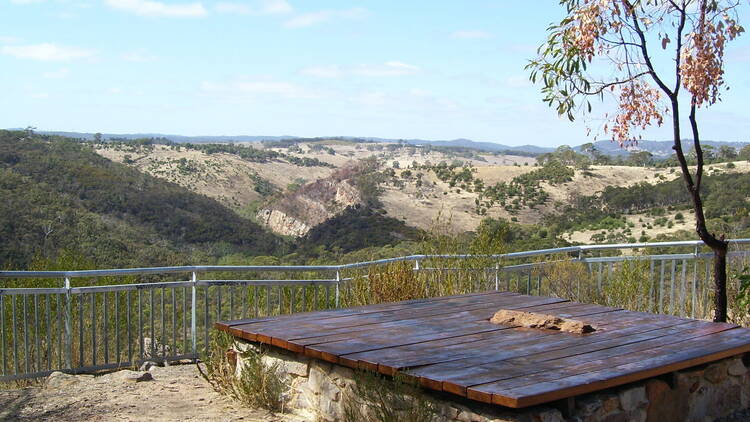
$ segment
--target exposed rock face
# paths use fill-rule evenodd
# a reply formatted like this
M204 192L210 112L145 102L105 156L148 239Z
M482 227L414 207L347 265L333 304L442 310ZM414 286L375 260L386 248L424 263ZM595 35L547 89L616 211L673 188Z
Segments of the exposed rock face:
M286 214L282 211L275 209L261 209L257 215L257 219L263 224L269 227L273 232L284 235L298 237L304 236L311 228L308 224L296 218Z
M348 207L361 203L360 193L351 179L351 173L341 171L328 178L319 180L303 186L298 190L265 208L259 210L256 217L263 224L267 225L273 232L284 235L298 237L304 236L315 226L324 222L340 213Z

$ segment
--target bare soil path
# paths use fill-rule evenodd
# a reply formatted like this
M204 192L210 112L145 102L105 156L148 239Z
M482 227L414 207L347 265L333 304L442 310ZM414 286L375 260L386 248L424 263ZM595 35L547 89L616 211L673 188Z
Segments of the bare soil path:
M0 390L0 421L47 421L66 422L95 420L100 421L145 421L149 422L184 421L195 421L292 422L298 419L285 415L274 415L262 410L250 409L216 393L204 379L200 377L195 365L180 365L168 367L155 367L150 370L153 380L136 382L132 379L144 373L124 370L100 376L82 375L74 376L57 373L50 376L43 385L13 390Z

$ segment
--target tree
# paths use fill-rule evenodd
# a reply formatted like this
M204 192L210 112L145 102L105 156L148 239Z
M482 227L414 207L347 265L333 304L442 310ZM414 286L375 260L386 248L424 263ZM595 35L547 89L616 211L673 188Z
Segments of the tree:
M697 116L697 109L710 106L719 100L724 84L724 51L726 43L745 31L738 22L738 0L561 0L567 11L567 17L549 27L547 40L538 50L538 56L527 64L532 82L541 81L545 103L570 119L592 111L591 99L605 100L605 95L611 96L617 106L616 113L606 115L602 130L623 146L635 143L641 138L635 133L652 125L663 125L666 116L670 114L675 152L680 165L685 185L692 201L696 220L696 231L701 239L714 252L714 321L725 321L727 316L726 281L726 258L728 247L723 235L718 236L707 229L701 194L704 161ZM682 148L681 105L689 109L689 126L696 155L695 171L691 172Z

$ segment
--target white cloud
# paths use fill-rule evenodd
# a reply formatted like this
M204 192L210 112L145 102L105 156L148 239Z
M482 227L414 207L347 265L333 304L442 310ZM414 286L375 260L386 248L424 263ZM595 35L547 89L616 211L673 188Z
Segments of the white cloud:
M45 0L10 0L11 3L16 4L23 5L28 4L41 3L47 1Z
M247 94L260 95L266 95L291 99L307 99L318 98L320 94L295 84L287 82L269 81L239 81L225 84L208 82L203 82L200 87L204 92L234 95L239 94L245 97Z
M460 30L458 31L454 31L451 35L452 38L463 39L476 39L491 38L492 36L491 34L485 31L475 30Z
M299 72L305 75L317 77L322 78L338 78L344 75L344 70L340 66L336 65L332 65L328 66L316 66L305 68Z
M45 99L49 98L49 94L44 92L35 92L37 93L33 93L29 94L31 98L36 99Z
M122 54L121 58L126 61L132 62L139 63L153 62L158 60L157 56L150 55L142 51L133 51Z
M354 71L355 74L372 77L393 76L399 76L415 74L420 71L419 67L401 62L395 61L390 61L380 65L362 65L357 67Z
M158 17L201 17L207 15L208 12L200 2L191 3L169 4L156 1L144 0L105 0L110 7L139 15L143 16Z
M351 67L343 67L336 65L315 66L302 69L300 73L304 75L312 76L322 78L339 78L345 76L353 75L371 77L380 77L399 76L416 74L420 71L420 67L397 61L389 61L382 64L368 65L362 65Z
M0 36L0 44L11 44L20 42L20 39L16 37L8 36Z
M42 61L68 61L78 59L88 58L95 55L95 51L80 48L63 46L47 43L42 44L28 45L8 45L0 47L0 54L9 55L18 58Z
M220 13L249 15L268 15L289 13L293 11L293 7L285 0L261 0L253 3L222 2L215 4L216 11Z
M45 72L41 75L45 78L50 79L61 79L66 78L69 74L70 72L68 68L60 68L59 70Z
M365 16L367 13L366 9L360 8L351 8L353 9L339 10L326 10L302 14L295 17L287 21L284 26L288 28L298 28L307 27L337 19L356 19Z
M116 87L112 87L107 90L107 93L115 95L120 94L124 91L120 88Z

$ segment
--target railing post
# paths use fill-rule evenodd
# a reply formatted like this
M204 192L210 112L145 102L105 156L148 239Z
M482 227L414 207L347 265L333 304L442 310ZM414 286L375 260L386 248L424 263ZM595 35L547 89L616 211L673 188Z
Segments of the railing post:
M197 357L197 331L196 333L197 307L196 301L197 295L197 273L193 270L191 280L192 284L191 303L191 331L192 353Z
M499 273L500 267L499 263L495 265L495 291L499 291Z
M336 272L335 279L336 277L335 292L335 307L338 308L340 299L339 300L340 293L340 289L339 287L341 278L340 277L340 270L337 269Z
M65 364L68 369L73 370L72 355L72 299L70 278L66 276L64 280L65 288L65 313L64 322L65 360Z

